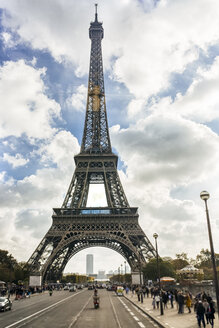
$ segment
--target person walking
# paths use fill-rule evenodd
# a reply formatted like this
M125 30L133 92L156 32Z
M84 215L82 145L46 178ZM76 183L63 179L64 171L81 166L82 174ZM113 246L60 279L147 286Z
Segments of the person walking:
M204 315L205 313L205 309L203 305L201 300L198 301L197 310L196 309L197 316L198 326L201 327L201 323L202 323L204 328L205 326L206 328Z
M153 295L152 304L154 310L156 307L155 295L154 297Z
M203 301L203 305L205 309L205 316L207 324L209 324L209 304L207 300L208 299L204 299Z
M192 301L189 292L186 297L186 307L188 308L189 312L190 314L191 312Z
M214 327L214 321L215 317L214 315L215 311L213 302L212 300L209 304L209 306L207 310L208 316L208 320L211 326Z
M157 307L157 309L159 309L160 297L161 296L157 295L155 296L155 300Z
M178 296L178 307L179 305L178 312L179 314L183 314L184 312L184 297L181 291L180 293L179 291Z
M162 294L162 298L164 306L164 309L167 309L167 303L169 299L168 297L168 293L164 291Z
M169 294L169 299L171 304L171 308L174 308L173 302L174 298L173 294L171 291Z

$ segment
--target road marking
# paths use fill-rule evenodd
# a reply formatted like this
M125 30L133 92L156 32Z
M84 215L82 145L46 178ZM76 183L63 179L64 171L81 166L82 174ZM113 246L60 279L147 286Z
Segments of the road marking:
M108 295L114 312L114 314L119 328L123 328L121 326L117 315L113 304L110 295L109 297L109 293Z
M85 308L88 304L93 296L92 294L86 303L76 316L74 318L70 325L69 324L68 328L74 327L73 326L78 319L81 314L84 310Z
M52 308L53 307L54 307L59 304L69 299L70 298L72 298L81 293L85 291L80 291L82 292L79 292L66 298L55 303L41 310L34 313L33 314L26 317L10 325L5 327L5 328L9 328L15 326L15 325L20 323L37 315L47 310Z
M141 328L145 328L145 325L137 318L139 317L136 317L132 311L127 307L129 306L126 306L126 304L120 299L119 299L121 303L125 306L126 309L133 317L137 322ZM135 307L135 310L140 313L141 313L141 311Z
M143 328L145 328L144 324L142 322L138 322L139 326Z

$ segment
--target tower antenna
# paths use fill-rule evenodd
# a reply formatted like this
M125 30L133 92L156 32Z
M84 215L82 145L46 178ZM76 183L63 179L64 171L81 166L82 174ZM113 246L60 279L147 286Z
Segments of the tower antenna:
M95 7L95 22L99 21L98 20L97 13L97 8L98 4L96 2Z

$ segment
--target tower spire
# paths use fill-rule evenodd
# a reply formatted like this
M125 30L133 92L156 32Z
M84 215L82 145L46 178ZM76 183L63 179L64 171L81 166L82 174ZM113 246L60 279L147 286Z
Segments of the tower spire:
M95 7L95 22L98 22L98 18L97 9L98 4L96 2Z
M85 121L84 130L81 147L81 153L112 153L109 134L107 119L104 85L103 64L102 59L102 55L101 42L104 36L104 31L102 25L102 23L98 21L97 12L97 4L95 4L95 21L90 23L89 34L91 41L90 66L88 84L88 92Z

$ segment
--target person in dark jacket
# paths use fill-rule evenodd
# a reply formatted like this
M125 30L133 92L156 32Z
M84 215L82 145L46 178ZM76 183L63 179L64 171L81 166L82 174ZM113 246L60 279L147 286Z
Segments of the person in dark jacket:
M209 304L209 306L207 310L208 319L210 324L211 324L212 328L214 325L214 321L215 317L214 315L215 311L213 303L213 302L212 300Z
M198 301L197 310L196 309L197 316L198 326L201 327L201 322L203 323L203 327L206 327L204 315L205 313L205 309L203 305L201 300Z
M179 292L177 297L178 299L178 313L180 314L184 313L184 297L182 293L183 292Z

